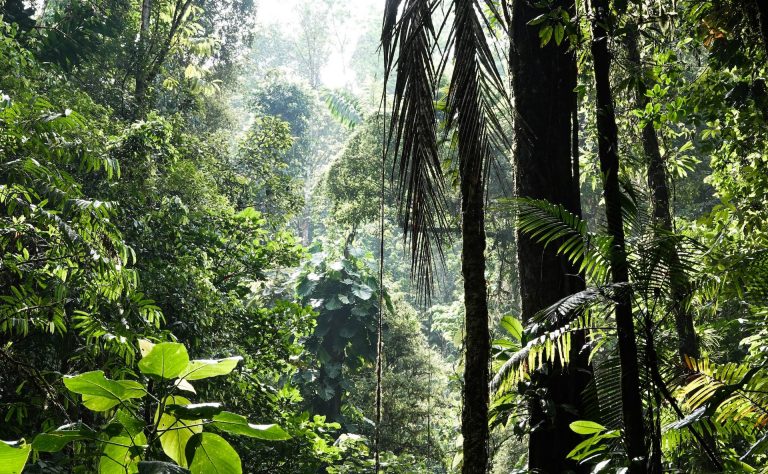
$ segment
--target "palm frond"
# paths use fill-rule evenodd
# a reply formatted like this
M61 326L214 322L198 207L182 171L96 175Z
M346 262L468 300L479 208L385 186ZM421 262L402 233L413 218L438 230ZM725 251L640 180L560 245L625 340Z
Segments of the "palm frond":
M405 236L411 239L412 270L427 292L432 282L431 272L434 248L440 253L441 233L432 231L446 226L445 199L445 184L438 152L436 111L434 105L438 77L433 62L432 56L438 38L431 18L437 3L433 0L388 0L385 5L382 39L385 70L385 95L390 78L395 75L394 94L391 112L391 122L387 130L387 148L393 149L394 167L398 190L399 213Z
M447 97L446 130L456 130L458 141L458 161L461 175L482 184L489 168L488 163L494 151L503 151L511 148L507 133L511 121L511 106L501 74L496 64L496 57L486 32L490 30L490 22L483 5L496 22L501 20L494 2L474 0L454 3L454 20L449 37L448 51L453 50L454 65Z
M679 390L679 394L684 397L687 405L692 411L706 406L706 415L710 416L716 421L723 424L738 423L745 423L757 429L764 429L768 423L768 373L758 367L751 367L745 364L728 363L720 365L713 363L707 359L694 359L687 356L686 364L691 373L687 381Z

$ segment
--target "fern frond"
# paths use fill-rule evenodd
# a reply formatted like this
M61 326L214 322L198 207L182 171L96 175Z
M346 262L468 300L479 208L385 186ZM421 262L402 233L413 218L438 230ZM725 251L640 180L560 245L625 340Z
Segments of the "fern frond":
M723 425L738 424L746 424L754 429L764 429L768 423L768 373L758 367L751 367L745 364L730 363L719 365L713 363L707 359L694 359L687 356L686 364L691 373L685 384L679 390L679 395L685 398L686 404L692 411L705 407L706 415Z
M557 255L563 255L586 276L588 280L601 284L609 280L609 255L611 240L609 236L592 233L588 231L587 224L583 219L567 210L563 205L553 204L545 200L525 198L519 198L511 200L504 200L499 202L499 209L510 209L517 214L517 222L519 230L545 246L557 245Z
M356 97L347 91L341 90L325 90L321 92L321 96L325 103L331 116L339 122L340 124L349 129L353 129L362 123L365 118L359 102Z

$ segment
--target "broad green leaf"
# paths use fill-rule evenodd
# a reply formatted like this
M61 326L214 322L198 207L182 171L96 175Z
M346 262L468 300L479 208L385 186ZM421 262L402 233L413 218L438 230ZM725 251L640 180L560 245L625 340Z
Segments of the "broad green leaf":
M114 399L93 395L82 395L82 404L91 411L100 412L106 411L112 409L120 403L120 400Z
M327 310L332 311L339 309L343 307L343 305L338 298L334 296L326 300L325 307Z
M191 460L189 467L192 474L242 474L242 468L241 461L237 453L228 442L218 435L210 433L198 433L190 441L188 447L188 457L191 453Z
M188 470L171 463L156 461L142 461L138 463L138 474L189 474Z
M156 345L147 339L141 339L138 341L141 355L143 357L145 357L154 347Z
M527 24L530 26L534 26L543 23L548 18L548 14L541 14L536 17L528 22Z
M555 41L557 45L560 45L563 39L565 34L565 30L563 25L558 23L555 27L554 33L555 37Z
M20 474L25 466L31 450L31 445L23 443L22 444L2 441L0 441L0 472L7 474Z
M116 412L116 419L124 429L130 436L136 436L141 433L143 433L145 426L144 420L138 418L129 412L121 409Z
M213 425L221 430L232 434L243 435L259 439L273 441L286 440L292 437L279 426L274 424L262 425L257 425L249 423L245 417L231 412L223 412L213 417Z
M217 376L226 375L232 372L237 365L243 358L239 356L221 359L203 360L191 360L188 365L178 378L190 381L199 380Z
M373 294L374 290L366 285L361 285L353 287L352 292L354 295L362 300L369 300Z
M75 441L97 439L97 434L91 430L79 424L63 425L55 430L50 432L38 434L34 439L32 444L32 448L41 452L57 452L64 448L69 443Z
M570 429L574 432L578 434L587 435L599 433L608 429L597 423L591 421L583 420L578 420L580 421L575 421L570 424Z
M118 402L125 401L134 398L140 398L146 395L146 391L140 383L133 381L123 380L117 381L106 378L103 371L93 371L73 376L65 376L63 380L65 385L70 391L84 396L99 397ZM100 407L107 405L105 400L95 400L89 397L89 402L85 405L90 408L90 405Z
M191 420L204 418L209 419L222 412L223 408L221 403L204 403L200 404L179 405L173 404L166 405L166 412L171 414L176 417L183 420Z
M547 45L552 37L553 31L553 26L549 25L542 27L539 31L540 44L542 47Z
M524 330L522 323L517 319L510 315L506 315L501 319L500 324L508 333L518 341L522 341L522 338Z
M181 379L177 379L174 384L174 385L177 389L193 393L197 393L194 387L187 380Z
M177 378L186 368L189 364L189 357L186 349L183 344L166 342L157 344L140 360L138 365L141 372L147 375L155 375L163 378L170 379Z
M187 467L187 459L185 455L185 451L187 443L192 436L202 432L202 420L180 420L168 413L163 413L158 424L158 430L161 434L160 437L161 445L166 455L182 467ZM182 397L175 396L166 398L166 405L189 405L189 400Z
M132 438L125 436L109 438L109 443L105 443L102 455L99 464L99 474L133 474L138 473L138 466L139 456L141 449L136 446L146 445L146 437L142 433Z

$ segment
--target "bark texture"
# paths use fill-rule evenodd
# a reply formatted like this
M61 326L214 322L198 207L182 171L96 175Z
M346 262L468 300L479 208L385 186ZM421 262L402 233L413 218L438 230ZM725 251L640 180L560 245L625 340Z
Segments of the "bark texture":
M456 69L453 76L449 100L451 108L456 111L460 176L462 224L462 273L464 281L465 323L465 364L462 421L463 449L464 460L462 474L485 474L487 470L489 449L488 409L489 405L490 339L488 313L485 252L486 248L485 213L486 163L490 156L485 128L482 98L477 76L480 68L477 32L482 31L474 9L474 2L457 2L456 7Z
M466 355L464 377L464 408L462 414L462 431L464 435L464 455L463 474L485 474L488 461L488 425L490 337L488 321L487 290L485 276L485 256L486 240L484 228L484 189L481 172L464 178L461 185L462 197L462 272L464 279L466 329L465 348Z
M591 0L591 25L592 35L591 48L594 65L598 143L598 151L603 178L604 198L608 233L613 239L610 260L613 282L617 284L629 283L629 277L621 201L621 192L619 178L618 135L610 79L611 56L608 41L609 37L606 28L610 20L609 0ZM622 408L626 446L630 464L629 473L645 473L648 454L645 442L645 432L639 376L638 354L632 308L632 297L628 287L616 293L616 308L615 313L621 371L621 382Z
M510 65L516 114L514 155L516 196L547 200L552 203L564 205L569 211L581 215L578 157L578 127L576 109L576 66L574 54L568 51L567 40L557 46L554 41L541 48L538 33L541 26L527 24L545 11L527 1L513 2ZM574 333L568 367L551 366L533 376L534 392L529 403L531 431L529 441L529 469L534 472L589 472L589 467L567 459L567 455L582 439L569 428L569 424L579 418L582 411L582 394L590 379L590 373L585 354L579 354L585 340L582 333ZM564 297L584 289L584 282L579 273L564 257L556 256L556 246L546 248L518 231L518 259L523 321L527 323L533 315ZM556 0L551 7L563 7L573 14L574 1Z

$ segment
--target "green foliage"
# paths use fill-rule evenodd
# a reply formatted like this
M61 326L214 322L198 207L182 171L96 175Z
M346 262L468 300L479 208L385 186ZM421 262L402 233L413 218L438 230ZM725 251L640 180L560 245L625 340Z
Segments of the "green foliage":
M245 417L224 411L220 404L192 404L187 398L177 395L181 391L194 391L188 380L199 380L230 374L240 359L210 360L190 360L183 344L166 342L155 344L144 342L142 348L143 356L138 365L143 378L141 382L134 380L110 380L100 370L65 377L64 384L70 392L81 395L84 405L105 417L98 430L83 423L66 425L36 436L31 446L38 452L59 452L71 443L86 442L101 446L102 452L98 467L99 473L136 472L139 463L156 455L155 445L159 443L165 455L181 467L188 467L191 473L228 472L242 472L240 457L227 441L215 434L203 430L211 427L226 433L273 441L291 439L278 425L256 425L249 423ZM88 401L93 402L94 397L108 401L95 407L89 406Z
M5 472L9 474L21 474L31 451L31 446L23 443L9 443L4 441L0 441L0 462Z
M381 189L381 169L383 165L387 171L392 165L391 156L387 157L386 163L382 163L384 144L382 140L383 128L382 116L373 115L360 124L347 142L342 152L335 158L324 177L324 192L330 198L331 204L330 216L334 225L340 225L354 232L366 224L378 221ZM389 186L385 186L385 193L383 197L388 205L394 204L394 196Z
M364 259L351 255L340 255L325 251L318 245L311 249L311 258L297 280L296 292L303 301L311 305L318 313L316 325L312 334L305 343L308 351L313 354L317 361L298 375L300 379L314 382L307 386L313 406L317 412L335 421L340 421L342 400L346 391L345 373L348 369L353 371L371 363L376 357L377 319L379 311L380 284Z

